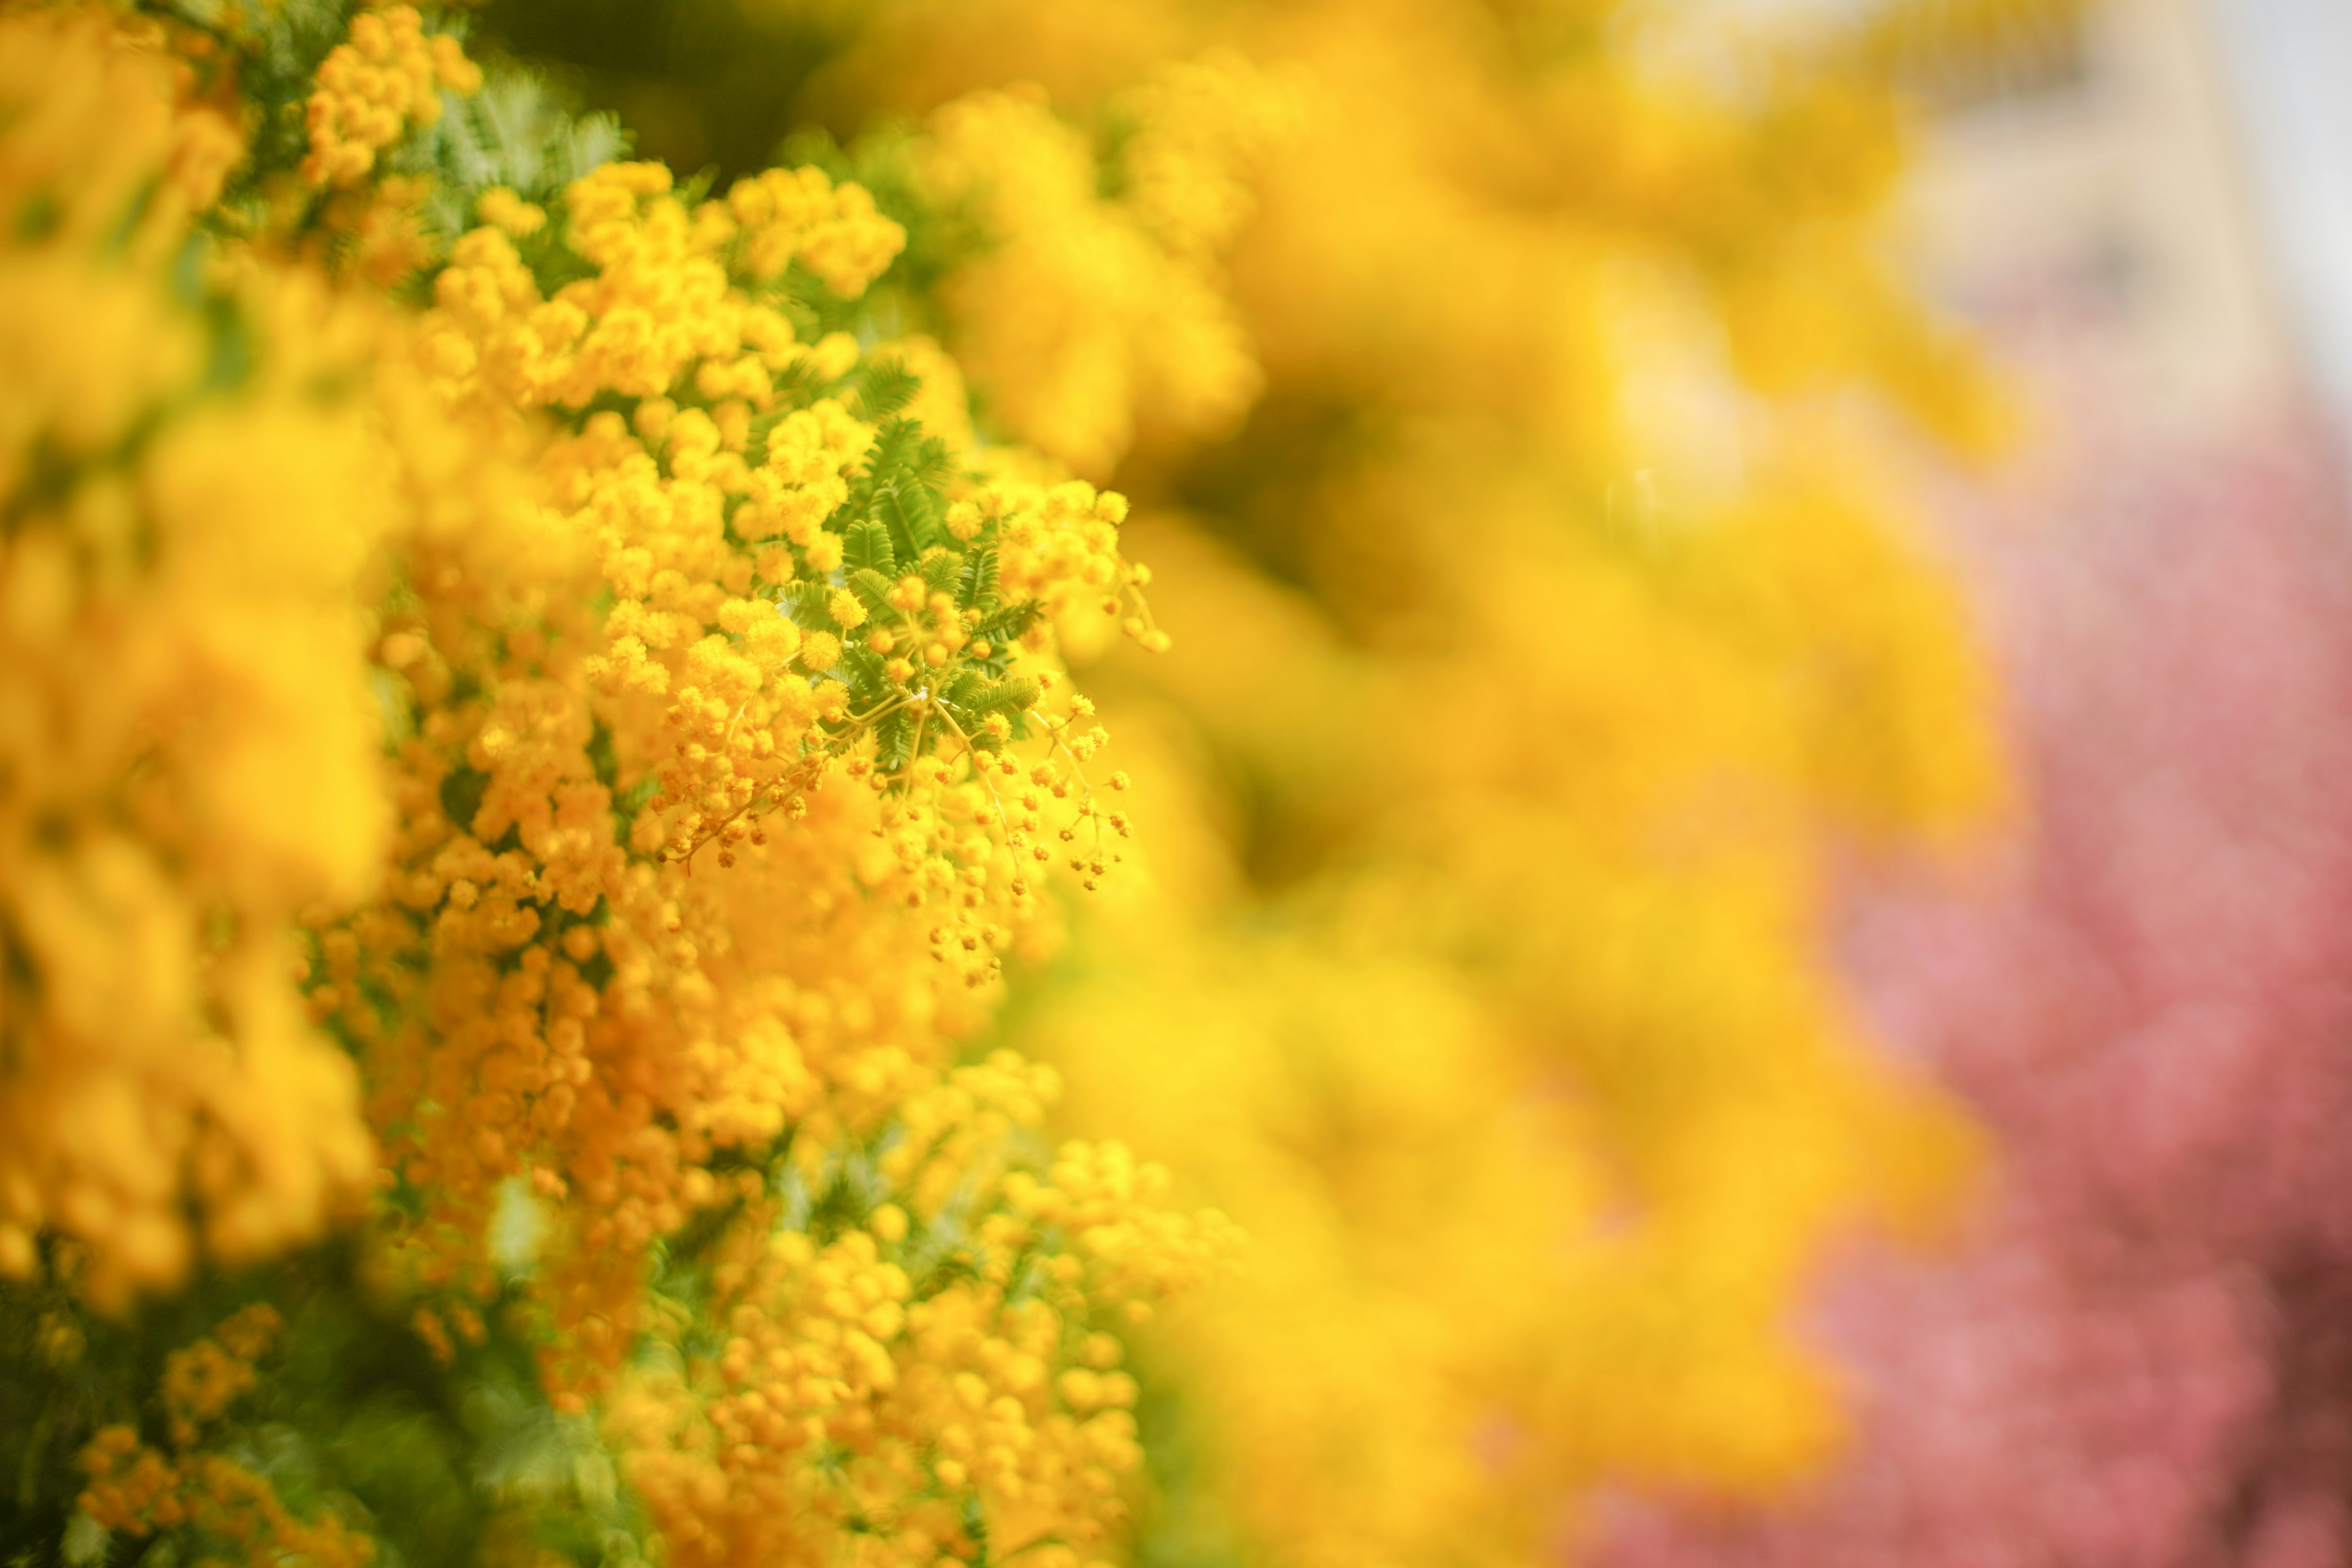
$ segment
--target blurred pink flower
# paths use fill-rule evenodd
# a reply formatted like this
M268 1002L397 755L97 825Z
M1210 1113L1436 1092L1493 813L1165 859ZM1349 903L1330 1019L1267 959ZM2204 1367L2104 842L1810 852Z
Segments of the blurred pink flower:
M1598 1512L1581 1556L1610 1568L2051 1568L2324 1567L2352 1562L2352 524L2315 441L2284 429L2218 458L2110 457L2034 521L1973 524L1965 546L2011 686L2021 773L2034 820L2007 865L1967 891L1880 883L1855 895L1844 944L1850 973L1882 1035L1969 1101L1999 1143L1999 1171L1969 1245L1940 1260L1875 1250L1850 1259L1822 1289L1817 1336L1853 1380L1858 1436L1842 1468L1773 1510L1732 1510L1690 1500L1620 1497Z

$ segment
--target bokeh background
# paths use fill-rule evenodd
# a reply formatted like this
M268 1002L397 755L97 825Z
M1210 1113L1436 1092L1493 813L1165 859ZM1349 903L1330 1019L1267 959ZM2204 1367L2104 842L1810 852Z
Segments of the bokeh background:
M1627 1497L1603 1533L1614 1563L2332 1563L2347 1560L2344 1185L2334 1127L2347 1093L2340 764L2346 547L2344 184L2352 137L2336 82L2352 55L2352 15L2329 5L2100 4L2021 19L1986 60L1923 62L1927 131L1909 191L1917 276L1978 326L2034 410L2029 449L1990 481L1947 489L1936 507L1997 651L2032 825L1994 888L1961 900L1874 882L1847 903L1843 961L1891 1041L1930 1063L1995 1136L2000 1170L1969 1249L1937 1265L1878 1254L1832 1273L1817 1305L1819 1331L1857 1375L1864 1436L1833 1472L1763 1514Z

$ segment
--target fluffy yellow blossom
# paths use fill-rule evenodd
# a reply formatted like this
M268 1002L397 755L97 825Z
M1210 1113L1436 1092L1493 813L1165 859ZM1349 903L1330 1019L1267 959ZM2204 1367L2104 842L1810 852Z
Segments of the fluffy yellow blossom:
M137 215L142 180L165 180L179 140L166 72L75 13L1 17L0 206L54 216L49 225L13 224L0 247L0 344L12 369L0 394L0 492L12 520L0 566L0 933L11 956L0 989L8 1067L0 1077L0 1270L20 1277L37 1268L37 1234L79 1242L83 1286L100 1303L179 1279L199 1237L224 1258L250 1258L311 1232L364 1175L368 1156L351 1064L302 1015L288 921L313 900L352 900L372 886L388 818L375 767L375 709L366 683L358 574L386 519L359 409L319 399L314 378L347 373L362 342L302 279L262 280L206 299L211 316L176 300L153 248L104 263L106 230Z
M47 13L12 15L7 21L16 46L0 58L0 91L11 107L8 165L1 176L16 216L11 243L47 239L59 255L87 255L112 242L144 262L179 244L191 216L211 204L245 151L242 136L218 106L191 101L179 76L101 17L62 7Z
M1234 174L1278 118L1276 91L1232 61L1177 68L1133 96L1127 199L1104 200L1097 160L1084 137L1032 92L982 92L940 109L913 154L929 199L969 213L989 243L946 283L951 352L996 400L996 416L1004 430L1089 476L1101 477L1126 453L1144 416L1186 432L1216 431L1240 415L1260 383L1254 353L1222 287L1221 249L1247 209L1246 188Z
M310 151L301 174L314 184L353 185L373 169L379 155L415 128L431 125L441 115L440 91L466 94L480 89L480 68L467 59L457 39L447 35L425 35L419 11L405 5L358 13L352 20L350 39L331 51L318 69L317 85L305 108Z
M658 1371L629 1381L607 1417L628 1475L688 1563L708 1565L828 1562L832 1542L805 1521L845 1513L861 1521L870 1562L921 1564L983 1551L1045 1554L1114 1551L1142 1454L1136 1441L1134 1379L1116 1371L1118 1340L1087 1325L1089 1311L1135 1310L1226 1267L1234 1238L1219 1215L1185 1216L1162 1208L1167 1173L1138 1167L1121 1148L1066 1147L1046 1182L1000 1169L992 1117L1034 1124L1052 1091L1051 1077L1003 1052L908 1102L905 1139L883 1161L892 1182L915 1181L914 1210L885 1204L822 1247L793 1228L733 1246L713 1271L731 1338L699 1374Z
M497 1332L538 1355L537 1400L595 1417L669 1561L843 1561L881 1521L911 1562L983 1548L1115 1551L1139 1458L1115 1331L1166 1295L1223 1271L1237 1245L1228 1222L1171 1207L1168 1177L1107 1145L1049 1155L1034 1142L1054 1075L1007 1053L964 1062L1007 955L1051 942L1050 866L1098 883L1126 831L1097 810L1087 774L1106 737L1061 679L1053 625L1071 604L1116 595L1143 625L1115 495L1006 489L901 413L918 388L830 319L894 259L906 237L860 185L803 170L752 177L720 200L688 200L646 163L452 191L446 174L389 174L384 154L479 78L399 6L355 12L318 68L302 150L266 125L233 209L210 211L241 151L183 89L233 100L286 39L268 26L142 33L64 9L0 18L0 203L30 215L0 247L0 341L14 369L0 406L0 934L8 948L0 1074L0 1265L109 1308L181 1280L199 1243L225 1262L289 1247L344 1213L372 1300L453 1375ZM373 1549L335 1509L289 1508L247 1446L277 1319L257 1305L166 1356L137 1416L80 1446L87 1522L180 1551L356 1564ZM698 1274L729 1353L675 1374L677 1272ZM425 309L374 295L424 267ZM504 96L450 135L523 112Z
M89 1484L80 1500L83 1514L101 1528L141 1539L160 1530L184 1526L206 1539L259 1554L261 1562L292 1558L325 1568L359 1568L373 1560L373 1544L331 1512L306 1522L285 1507L267 1479L227 1456L203 1452L173 1458L140 1444L133 1429L121 1426L107 1428L84 1454Z
M874 213L870 196L853 184L815 195L810 184L773 172L740 182L727 200L688 205L672 195L670 172L657 163L607 164L573 184L564 198L569 243L595 270L544 298L515 247L541 223L501 197L482 213L488 226L460 237L435 285L439 309L430 328L428 359L455 388L475 385L511 405L580 407L600 392L664 399L692 365L695 394L723 405L731 399L754 415L774 407L776 377L806 361L829 381L850 369L832 345L799 346L789 317L729 282L728 267L741 267L751 283L770 281L796 255L838 293L854 297L896 255L905 237L896 225ZM650 428L640 412L640 433L654 440L673 439L665 426Z
M231 1404L256 1384L254 1364L269 1348L281 1324L278 1312L264 1303L244 1308L215 1328L212 1335L167 1355L160 1389L173 1444L181 1448L194 1445L201 1428L225 1413Z
M482 222L501 230L513 239L526 239L544 229L547 215L542 207L525 201L515 192L504 186L496 186L484 193L477 203L477 212Z
M821 170L805 167L793 170L772 169L738 182L729 192L726 206L740 226L744 269L755 282L772 281L796 259L839 296L856 298L886 268L906 244L903 227L877 213L872 196L854 182L835 187Z
M870 161L751 174L714 197L655 162L609 163L522 78L480 81L416 12L319 3L290 26L121 24L65 7L0 11L0 1267L46 1277L37 1323L294 1243L341 1211L369 1328L499 1442L530 1434L531 1487L463 1484L490 1559L544 1564L533 1523L638 1533L638 1556L681 1564L1115 1563L1151 1520L1217 1521L1238 1553L1303 1565L1521 1563L1546 1548L1561 1500L1609 1475L1758 1489L1798 1472L1836 1436L1828 1384L1785 1327L1803 1274L1842 1224L1915 1213L1966 1159L1965 1137L1869 1062L1818 951L1834 835L1948 833L1997 793L1974 667L1945 586L1886 519L1854 431L1804 399L1857 384L1964 431L1971 388L1873 248L1893 121L1869 91L1790 72L1731 95L1642 52L1632 10L1465 16L1435 0L1286 6L882 0L832 85L929 116ZM85 1520L178 1553L353 1564L371 1543L296 1489L269 1317L247 1311L73 1405ZM1164 649L1129 548L1143 530L1193 637L1148 670L1098 658L1118 635ZM1081 962L996 1024L1007 963L1047 957L1065 935L1064 879L1108 895L1076 921ZM1698 403L1738 438L1712 446L1666 412ZM37 1353L66 1366L81 1341L42 1327Z
M1880 483L1871 435L1812 400L1862 389L1965 447L1998 423L1969 360L1895 280L1880 238L1900 119L1871 81L1763 65L1733 90L1676 61L1660 19L1622 5L1470 14L1439 3L1091 5L876 0L826 89L930 120L918 175L994 239L949 277L948 330L981 409L1097 478L1139 428L1184 429L1186 403L1120 361L1112 302L1150 293L1119 227L1191 270L1262 391L1239 437L1192 455L1161 441L1129 469L1171 617L1202 630L1150 669L1090 671L1146 784L1139 815L1161 899L1126 901L1088 931L1087 968L1015 1037L1066 1073L1071 1123L1164 1158L1251 1230L1252 1273L1156 1331L1161 1363L1207 1454L1171 1516L1228 1521L1241 1551L1296 1563L1523 1562L1543 1548L1561 1499L1612 1475L1759 1489L1820 1460L1839 1430L1830 1382L1787 1336L1789 1304L1826 1239L1863 1218L1914 1220L1968 1163L1966 1133L1869 1058L1820 950L1839 836L1947 841L2000 798L1982 676L1954 598ZM1227 50L1297 90L1254 149L1213 129L1236 105L1156 62Z
M203 1339L167 1356L161 1391L170 1433L168 1448L146 1445L131 1426L110 1426L100 1431L79 1456L88 1483L79 1500L83 1515L101 1529L142 1539L160 1530L184 1528L215 1543L251 1553L257 1562L293 1558L325 1568L359 1568L374 1558L373 1542L329 1510L305 1521L284 1505L268 1479L226 1455L200 1448L205 1428L256 1386L256 1363L270 1348L280 1324L272 1308L257 1304L240 1310Z
M570 1407L598 1401L626 1473L681 1562L832 1561L839 1540L808 1517L884 1517L925 1563L973 1530L1107 1534L1121 1515L1101 1455L1132 1467L1132 1433L1107 1413L1030 1429L999 1416L1005 1457L955 1484L986 1522L927 1493L952 1471L950 1400L918 1373L966 1353L966 1336L909 1340L951 1297L911 1298L871 1248L943 1246L943 1202L975 1203L1045 1091L1018 1059L954 1067L1004 955L1038 926L1044 841L1093 882L1111 862L1084 772L1104 741L1075 708L1045 710L1054 613L1109 591L1140 611L1117 539L1118 497L992 489L911 423L851 414L867 357L846 333L806 350L766 295L788 243L830 290L856 290L898 246L894 232L823 233L873 216L855 185L834 186L831 219L797 210L825 185L797 175L746 182L724 202L685 203L658 165L614 164L572 184L545 215L573 276L547 294L519 244L541 229L500 197L452 248L413 358L430 396L393 431L420 521L400 543L408 601L384 616L378 658L408 728L392 791L403 808L383 901L324 931L315 1005L363 1050L392 1183L414 1217L383 1224L385 1266L425 1302L416 1327L446 1358L488 1284L493 1213L526 1183L543 1230L533 1288L546 1387ZM1126 1206L1156 1189L1113 1174L1053 1297L1062 1316L1162 1295L1219 1268L1234 1243L1223 1221ZM710 1223L725 1321L748 1350L684 1381L638 1363L642 1341L669 1331L646 1293L646 1270L672 1237ZM845 1161L866 1161L899 1197L871 1234L805 1257L809 1223L757 1176L817 1188ZM1027 1322L1007 1241L973 1321ZM845 1481L809 1455L871 1441L880 1423L892 1441Z

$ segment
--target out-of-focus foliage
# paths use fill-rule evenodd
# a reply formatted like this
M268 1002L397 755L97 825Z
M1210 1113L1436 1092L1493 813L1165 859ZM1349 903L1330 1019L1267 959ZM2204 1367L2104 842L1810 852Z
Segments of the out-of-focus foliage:
M1877 253L1901 117L1867 79L1767 54L1727 68L1632 7L960 4L492 5L478 18L291 0L245 9L7 6L9 90L41 114L0 121L6 265L53 266L0 309L53 351L5 389L7 835L0 852L122 915L61 948L10 879L0 1118L0 1246L11 1331L0 1450L22 1505L0 1549L130 1562L141 1552L668 1563L1522 1563L1547 1551L1564 1499L1609 1473L1756 1489L1822 1458L1837 1405L1786 1319L1821 1245L1855 1220L1926 1218L1969 1157L1954 1120L1873 1063L1818 950L1828 868L1848 843L1951 842L1999 798L1979 673L1952 596L1878 479L1889 416L1967 447L1999 423L1963 353L1912 306ZM568 115L537 71L570 51L580 84L716 176L625 161L614 122ZM1185 636L1149 667L1109 647L1165 648L1122 541L1140 536ZM135 1029L68 984L121 972L154 993ZM360 1225L273 1272L223 1272L312 1232L339 1203ZM1000 1017L1003 959L1044 960L1069 950ZM94 334L74 291L104 288L131 325ZM1105 777L1095 698L1127 752ZM203 420L289 421L271 442Z
M2352 1079L2341 1045L2352 1023L2352 827L2341 789L2352 709L2351 576L2339 477L2316 467L2289 426L2221 449L2162 455L2103 440L2042 521L1985 531L1977 575L1999 621L2037 821L2032 841L1995 884L1967 899L1885 886L1858 900L1847 960L1891 1035L1934 1063L2003 1142L2002 1176L1976 1247L1954 1260L1866 1257L1843 1270L1819 1313L1824 1335L1855 1373L1864 1436L1851 1461L1775 1508L1729 1514L1696 1503L1619 1517L1601 1560L1631 1567L2097 1563L2140 1568L2228 1562L2278 1568L2340 1563L2352 1549L2352 1233L2344 1206Z
M2084 37L2094 8L2089 0L1891 0L1862 11L1838 39L1850 65L1947 110L2015 96L2080 78L2085 68Z

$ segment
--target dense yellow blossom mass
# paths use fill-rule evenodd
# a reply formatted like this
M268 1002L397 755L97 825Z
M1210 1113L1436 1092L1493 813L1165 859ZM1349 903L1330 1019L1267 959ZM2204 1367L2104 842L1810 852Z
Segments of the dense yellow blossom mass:
M1270 8L893 1L851 8L830 92L919 116L877 141L716 184L638 158L431 10L310 0L218 8L0 4L0 1275L9 1378L90 1380L21 1450L76 1544L165 1534L184 1560L579 1562L1070 1568L1228 1553L1311 1567L1533 1561L1578 1489L1610 1473L1766 1486L1826 1449L1835 1406L1786 1320L1818 1249L1852 1219L1916 1215L1967 1161L1960 1130L1869 1061L1818 951L1838 837L1948 837L1998 797L1978 674L1948 593L1868 483L1870 434L1825 394L1864 389L1965 440L1990 422L1958 352L1906 305L1874 249L1894 122L1866 87L1792 68L1739 97L1655 64L1599 5L1471 21L1435 0Z
M317 1229L338 1196L363 1184L370 1163L351 1063L302 1016L290 917L313 900L354 898L371 885L390 818L375 773L375 719L365 679L360 574L389 520L375 493L381 468L349 416L309 384L349 368L359 343L305 279L257 277L194 292L172 276L180 229L219 187L221 122L206 110L176 109L161 68L81 14L40 12L0 19L0 109L7 128L0 185L10 237L0 251L0 484L8 524L0 638L0 1026L7 1037L0 1105L0 1270L19 1279L36 1268L37 1235L79 1242L92 1298L108 1303L181 1278L191 1256L190 1211L207 1247L223 1257L251 1258Z
M916 384L839 331L803 342L782 282L854 300L903 243L864 190L812 170L751 177L717 201L680 195L661 165L609 162L549 193L482 188L418 315L329 290L301 230L351 209L289 197L209 245L193 229L231 164L178 47L225 79L243 42L136 27L98 9L7 16L8 388L6 1026L0 1263L79 1285L102 1309L184 1279L195 1248L228 1263L303 1238L377 1177L368 1271L445 1361L489 1333L500 1212L523 1205L537 1239L508 1315L532 1323L543 1387L561 1409L588 1409L677 1562L835 1561L851 1535L867 1561L929 1562L989 1538L1092 1550L1118 1530L1138 1460L1116 1328L1231 1258L1230 1226L1167 1207L1167 1177L1115 1145L1033 1146L1055 1078L1008 1053L959 1067L1003 956L1035 927L1047 875L1103 876L1127 828L1087 777L1104 738L1055 667L1053 624L1083 611L1156 640L1117 542L1124 503L1083 483L971 471L896 409ZM201 1444L252 1377L250 1335L225 1329L164 1367L161 1446L117 1425L90 1441L83 1514L96 1524L355 1562L365 1552L331 1513L307 1524L247 1462ZM481 75L403 7L359 14L318 66L299 179L351 187L379 173ZM692 1229L725 1354L663 1361L677 1324L646 1286Z
M916 149L916 174L926 199L963 215L990 238L984 252L949 280L944 302L953 325L950 344L967 374L990 389L1003 430L1091 475L1107 472L1128 451L1140 412L1181 433L1217 432L1232 424L1259 390L1257 369L1223 285L1220 255L1251 205L1238 169L1282 124L1286 97L1235 61L1186 62L1139 86L1116 107L1129 129L1118 165L1126 187L1117 201L1099 195L1103 174L1086 137L1032 91L982 90L940 108Z
M1158 885L1082 931L1079 956L1017 1036L1065 1068L1076 1127L1115 1127L1233 1211L1255 1238L1249 1274L1155 1335L1156 1363L1199 1447L1159 1542L1226 1539L1285 1563L1522 1563L1548 1549L1566 1498L1610 1474L1751 1489L1817 1463L1838 1433L1831 1383L1789 1335L1789 1309L1826 1239L1865 1215L1914 1223L1969 1162L1963 1130L1872 1063L1819 952L1838 842L1948 841L2000 798L1983 682L1950 589L1905 533L1873 426L1840 405L1858 388L1967 450L1993 438L2000 414L1957 344L1906 300L1883 258L1880 213L1899 157L1899 115L1872 80L1772 63L1729 92L1619 5L1471 10L1437 4L1084 6L875 5L817 95L914 111L951 149L975 117L1066 117L1055 146L1100 149L1096 185L1141 205L1149 116L1213 124L1233 102L1132 98L1188 54L1266 95L1258 138L1169 132L1216 155L1192 181L1206 211L1250 215L1179 237L1147 224L1116 289L1005 277L1005 254L1090 252L1096 209L1041 195L942 290L943 329L988 409L1037 408L1067 384L1069 321L1128 289L1173 321L1190 319L1169 268L1211 257L1239 386L1262 389L1237 439L1188 456L1186 404L1135 377L1097 384L1090 426L1032 423L1029 438L1082 466L1118 456L1100 431L1155 430L1129 468L1165 616L1198 630L1159 664L1091 672L1145 786L1139 816Z
M440 88L466 93L480 88L480 69L466 59L457 38L446 34L426 37L417 9L401 5L380 12L362 12L352 18L350 40L333 49L318 68L316 88L305 107L310 152L301 167L305 179L322 184L352 184L369 174L379 153L399 141L413 127L431 124L441 113Z

